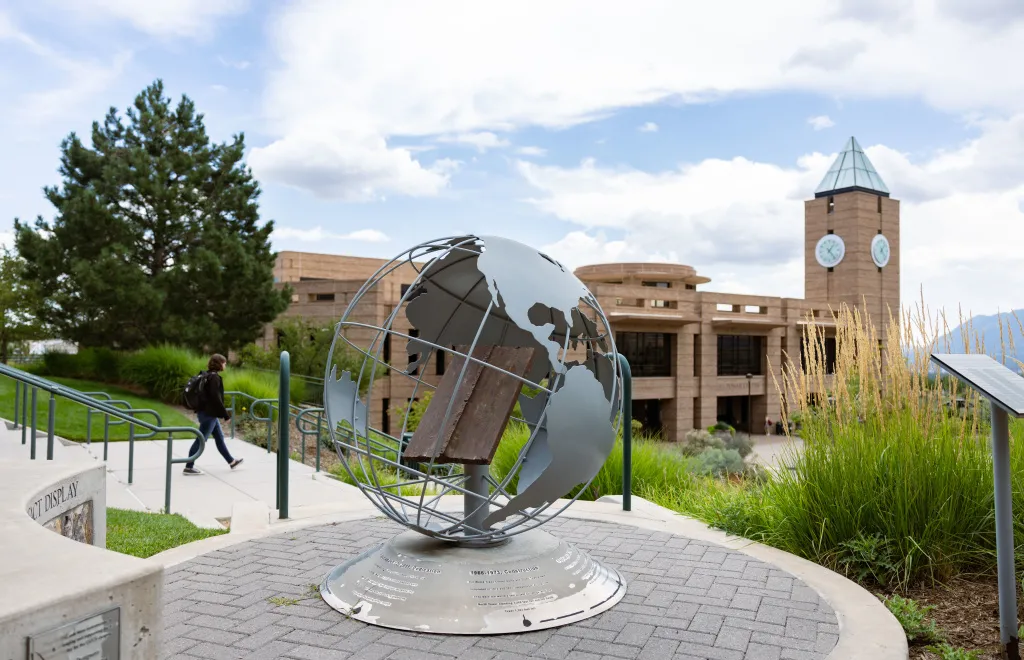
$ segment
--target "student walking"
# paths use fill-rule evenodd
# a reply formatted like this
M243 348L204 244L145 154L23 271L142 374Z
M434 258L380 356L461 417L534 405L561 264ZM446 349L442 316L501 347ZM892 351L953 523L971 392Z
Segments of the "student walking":
M215 354L210 357L207 370L190 380L185 393L186 405L197 413L200 431L207 440L213 435L218 450L232 470L242 463L243 459L234 459L227 448L219 420L230 420L231 414L226 408L224 402L224 386L220 373L224 371L228 360L223 355ZM188 462L182 472L186 475L199 475L203 473L194 467L194 462ZM201 441L197 438L189 452L190 456L199 450Z

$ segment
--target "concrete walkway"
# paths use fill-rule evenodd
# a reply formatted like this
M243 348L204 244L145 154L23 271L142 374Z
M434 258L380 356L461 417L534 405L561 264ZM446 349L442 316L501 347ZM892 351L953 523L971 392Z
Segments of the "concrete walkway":
M786 470L791 466L796 455L802 450L803 442L800 438L783 435L753 435L754 447L750 459L771 470Z
M191 477L182 474L183 464L175 464L172 468L171 512L182 514L199 526L221 528L218 519L230 519L237 504L260 504L270 511L276 510L276 454L233 437L226 442L234 458L243 458L243 463L234 470L230 469L211 440L196 464L205 474ZM134 442L134 463L132 483L128 483L129 447L126 441L108 443L107 476L107 506L154 512L163 510L166 473L166 440L143 440ZM289 461L289 509L294 510L352 501L362 503L365 499L358 490L296 461ZM54 461L79 460L103 461L103 441L89 445L56 439L54 445ZM8 430L7 424L0 424L0 458L29 460L30 446L21 444L21 430ZM186 457L193 440L174 440L172 451L176 458ZM46 432L37 436L37 460L46 460Z

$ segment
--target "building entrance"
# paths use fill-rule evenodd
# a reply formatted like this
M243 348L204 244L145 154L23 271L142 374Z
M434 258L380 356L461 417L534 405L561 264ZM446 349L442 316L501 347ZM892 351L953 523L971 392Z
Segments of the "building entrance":
M717 397L717 421L728 424L734 428L748 433L763 432L763 429L759 430L752 428L750 423L749 400L748 396Z
M634 400L632 404L632 409L633 419L641 423L644 431L648 433L661 433L663 429L662 425L661 406L661 400L655 399L647 400Z

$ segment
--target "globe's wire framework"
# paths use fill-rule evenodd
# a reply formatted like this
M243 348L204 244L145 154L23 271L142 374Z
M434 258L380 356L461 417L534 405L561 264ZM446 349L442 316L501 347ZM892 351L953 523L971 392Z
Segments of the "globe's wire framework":
M595 297L570 271L553 259L506 238L461 235L427 242L405 251L376 271L352 298L336 330L327 365L332 365L336 348L343 345L363 356L357 379L330 366L325 383L325 403L331 436L352 482L389 518L421 533L443 540L486 545L532 529L565 510L589 485L609 455L621 426L621 369L607 320ZM483 466L456 467L436 462L436 451L424 467L404 464L401 453L409 422L408 405L397 437L370 427L367 406L359 396L360 384L365 382L368 401L381 368L413 382L412 401L422 392L437 389L419 374L438 351L462 357L456 392L472 363L500 372L534 392L518 396L522 417L512 417L512 423L526 424L530 435L511 469L499 480ZM383 323L355 321L357 305L401 267L410 266L417 275ZM474 358L478 345L529 346L537 352L525 377ZM409 366L403 370L381 358L390 336L408 341ZM416 336L393 329L403 311L417 331ZM465 498L461 515L451 510L444 498L460 492ZM556 500L581 484L574 496L555 512L547 513ZM359 345L348 336L355 330L371 337L367 346ZM585 360L569 362L569 353L582 345ZM431 401L431 405L446 405L445 423L456 401ZM402 494L412 487L420 491L414 499ZM509 487L514 479L518 482L515 494ZM469 346L462 352L453 349L459 344Z

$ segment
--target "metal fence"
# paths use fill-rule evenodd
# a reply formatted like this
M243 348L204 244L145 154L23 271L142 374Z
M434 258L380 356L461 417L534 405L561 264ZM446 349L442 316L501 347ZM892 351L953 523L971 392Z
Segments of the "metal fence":
M183 426L165 426L158 412L153 409L133 409L127 401L115 400L105 393L85 393L25 372L8 365L0 364L0 376L15 381L14 410L12 430L21 429L21 445L28 445L30 459L36 460L38 427L37 411L38 395L40 391L49 395L46 426L46 460L53 460L56 409L58 398L87 408L87 443L91 444L91 424L93 414L104 415L104 458L106 460L110 426L128 424L129 451L128 482L133 482L134 440L151 438L165 433L167 438L164 511L171 513L171 475L172 465L196 460L205 450L205 438L197 427ZM172 439L175 432L194 436L199 442L199 448L196 454L183 458L174 458L172 454ZM139 419L139 415L153 416L154 422ZM137 428L148 432L136 433Z

